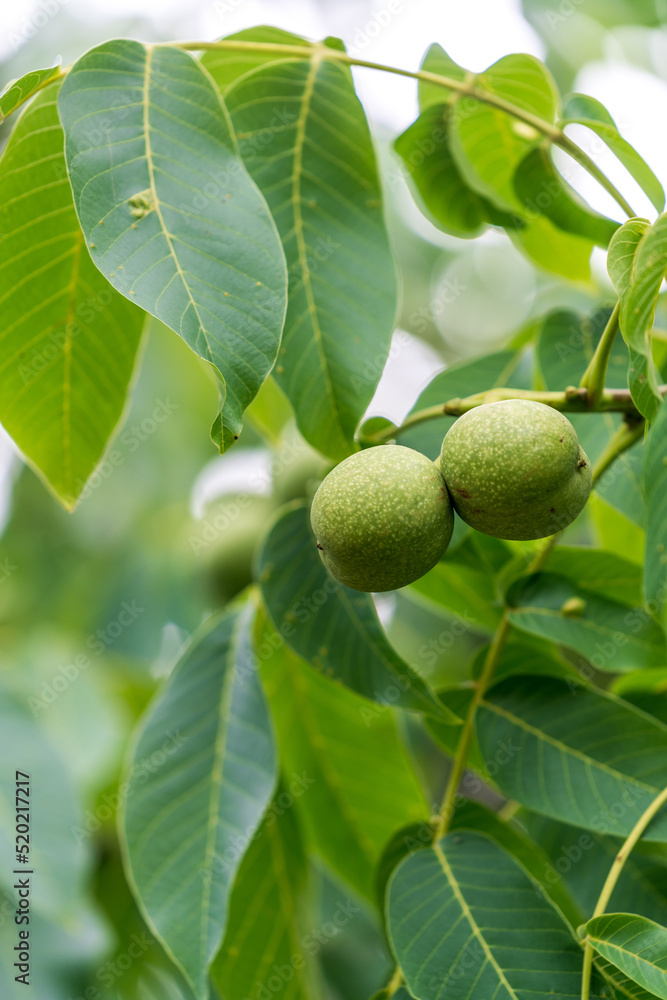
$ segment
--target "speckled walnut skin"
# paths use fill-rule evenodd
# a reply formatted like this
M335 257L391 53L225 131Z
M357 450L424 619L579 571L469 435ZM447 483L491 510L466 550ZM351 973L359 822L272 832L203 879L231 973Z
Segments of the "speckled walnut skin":
M332 576L345 585L356 590L379 592L397 589L414 581L430 570L444 554L452 535L454 516L445 484L438 467L419 452L402 446L386 445L368 449L347 458L328 474L316 493L311 510L311 521L321 558Z
M580 446L573 426L563 414L541 403L525 400L506 400L476 407L458 419L445 436L440 459L442 471L456 511L472 528L501 539L526 540L548 537L570 524L583 509L591 490L592 475L590 462Z

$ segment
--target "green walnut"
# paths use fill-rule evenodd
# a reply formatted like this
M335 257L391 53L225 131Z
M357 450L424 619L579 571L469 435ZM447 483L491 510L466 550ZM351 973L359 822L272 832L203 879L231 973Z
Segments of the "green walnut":
M452 535L454 517L446 487L438 467L423 455L407 447L386 445L367 449L344 460L327 475L315 495L311 511L311 521L321 558L331 575L341 583L356 590L380 592L400 588L421 577L435 565L445 552Z
M592 486L591 464L580 446L573 426L561 413L541 403L518 399L485 404L471 410L456 421L444 438L441 455L441 467L455 509L464 521L479 531L503 539L525 540L541 538L555 533L570 524L584 507Z

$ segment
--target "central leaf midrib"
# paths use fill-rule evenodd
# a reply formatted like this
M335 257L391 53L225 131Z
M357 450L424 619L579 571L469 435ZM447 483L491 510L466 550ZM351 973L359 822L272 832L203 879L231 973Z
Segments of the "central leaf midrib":
M294 218L294 229L297 245L298 260L307 300L309 315L313 331L315 343L320 358L325 385L334 418L333 423L338 437L347 453L348 446L343 429L341 414L334 392L323 342L323 337L313 290L306 245L301 207L301 184L304 144L305 146L306 127L317 76L323 58L317 54L312 55L302 97L301 109L296 126L292 180L292 195Z
M505 986L513 1000L519 1000L519 997L508 981L502 969L495 958L461 890L450 866L440 842L436 841L433 845L433 850L454 895L459 903L475 937L479 942L488 960L496 972L501 983Z
M161 209L155 181L155 170L150 139L150 122L149 118L150 96L151 66L153 51L153 46L145 46L146 56L143 92L143 126L145 141L146 160L150 187L155 211L177 272L187 296L195 312L200 330L206 343L210 361L214 365L217 375L221 377L211 349L207 331L202 321L198 306L192 295L174 248L171 235L168 231Z

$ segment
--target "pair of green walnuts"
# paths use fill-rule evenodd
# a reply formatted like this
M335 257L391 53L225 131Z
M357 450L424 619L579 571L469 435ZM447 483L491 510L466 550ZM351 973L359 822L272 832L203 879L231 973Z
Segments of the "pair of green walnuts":
M463 520L477 530L502 539L525 540L547 537L570 524L583 509L592 488L592 474L589 460L581 448L572 424L559 411L534 401L515 399L480 405L458 419L445 436L438 465L413 449L401 446L377 446L348 457L327 475L313 499L311 521L321 558L333 578L355 590L379 592L402 588L427 573L443 556L453 535L454 509Z

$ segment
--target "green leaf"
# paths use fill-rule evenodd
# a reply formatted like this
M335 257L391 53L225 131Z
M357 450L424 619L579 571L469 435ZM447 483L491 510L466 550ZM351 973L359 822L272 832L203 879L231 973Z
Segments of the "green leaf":
M569 124L579 124L587 127L602 139L632 176L649 198L658 212L662 212L665 206L665 196L661 183L648 165L632 146L620 135L613 119L605 107L595 99L586 95L574 93L567 98L564 104L562 117L558 124L562 128Z
M543 135L534 128L493 106L466 98L458 113L454 112L451 135L452 149L464 177L470 185L504 211L522 211L522 204L515 191L513 180L516 168L530 150L542 142ZM475 78L476 87L506 101L548 123L553 124L557 108L558 97L555 85L546 67L535 57L523 53L503 57Z
M512 608L508 618L514 626L527 632L567 646L583 655L601 671L621 672L664 665L667 653L664 634L644 609L620 604L590 590L578 587L569 580L546 572L520 580L509 590L508 599Z
M63 506L72 510L122 416L145 315L115 292L91 262L75 213L63 155L63 135L57 114L56 99L60 82L48 85L21 115L0 159L0 180L3 192L0 208L0 269L3 290L0 341L3 362L0 371L0 419L29 462Z
M620 224L592 210L582 198L565 182L552 163L548 150L542 145L532 149L516 168L513 181L515 191L530 217L544 215L559 229L577 236L581 236L602 247L607 247L612 236Z
M667 782L667 727L609 694L549 678L512 678L497 685L486 695L477 713L477 734L483 758L492 759L500 740L510 741L518 749L498 771L493 779L505 795L537 812L599 833L625 837ZM655 819L643 837L648 841L667 842L667 814Z
M292 409L287 399L276 383L273 377L269 376L263 384L259 392L246 411L246 417L249 423L274 447L278 447L282 439L282 434L292 417Z
M604 837L543 817L523 811L519 816L520 821L527 826L529 832L548 856L548 862L543 871L546 883L564 883L567 890L575 900L582 916L571 921L575 927L583 922L584 916L593 912L607 876L619 848L619 840L613 837ZM611 911L628 911L640 913L659 922L667 919L667 870L652 858L641 854L640 849L634 849L624 865L608 905Z
M275 783L276 763L268 711L259 682L252 646L253 601L233 607L206 623L189 646L143 721L130 763L124 822L124 847L135 893L148 922L201 999L207 995L207 971L220 945L228 914L229 895L236 871L272 795Z
M433 43L427 51L421 65L420 70L462 82L471 74L455 62L439 44ZM455 92L444 86L419 79L418 88L419 106L423 112L432 105L442 104Z
M609 913L591 919L580 932L604 958L611 962L632 980L654 995L667 1000L667 929L651 920L639 915L622 913Z
M534 882L538 883L545 894L573 926L580 922L580 916L578 908L561 880L554 882L547 878L549 859L542 847L531 838L519 824L513 821L505 822L496 814L474 802L466 802L453 814L450 830L455 831L465 830L486 835L519 862Z
M660 620L665 621L664 612L667 601L667 406L663 403L660 407L655 421L649 432L644 449L642 478L647 510L647 527L644 572L644 593L648 608Z
M430 105L410 127L395 140L394 146L410 176L428 217L438 228L458 237L472 237L481 233L488 223L510 228L522 225L521 218L501 211L483 196L468 186L461 173L451 151L448 137L452 109L446 105Z
M508 234L516 247L534 263L549 273L557 274L570 280L586 282L590 281L590 257L594 244L585 238L565 232L557 227L545 216L537 216L532 218L527 225L520 229L508 230Z
M457 722L416 672L411 669L391 647L380 624L370 595L344 587L328 574L319 556L310 526L307 506L297 503L283 508L274 521L260 552L258 562L258 579L268 612L275 626L288 644L312 666L367 698L384 705L393 704L412 710L433 713Z
M78 215L95 264L116 288L173 329L197 354L212 365L222 384L222 409L218 444L223 451L240 435L243 413L269 372L277 356L285 309L285 262L278 236L263 198L243 167L219 93L201 65L187 53L170 47L146 47L134 41L114 40L92 49L74 64L62 88L58 106L66 134L65 150Z
M46 85L52 78L59 75L61 63L59 59L55 66L28 72L18 79L8 83L0 94L0 124L2 122Z
M517 862L487 836L471 832L451 832L435 847L415 852L400 864L389 883L387 910L391 941L411 993L422 1000L435 1000L444 994L456 1000L478 997L512 1000L541 996L573 999L580 995L581 971L581 952L567 923Z
M545 563L545 571L564 577L577 584L580 590L590 591L625 605L642 605L641 584L641 567L636 564L613 553L587 547L578 547L558 545L553 549Z
M418 398L410 413L455 399L466 397L490 388L509 385L518 388L526 388L529 384L521 367L522 356L517 352L504 350L450 366L434 377ZM443 415L442 419L431 419L400 434L398 439L400 444L419 450L433 460L439 456L444 436L456 418Z
M275 52L225 49L210 49L203 54L201 61L213 78L224 97L228 89L241 77L272 62L284 61L285 56ZM224 37L224 41L231 41L299 45L312 48L312 43L299 36L275 27L262 25L240 31ZM243 150L243 139L239 145Z
M316 673L285 646L280 636L268 625L258 631L257 651L267 696L271 707L283 769L294 781L296 803L312 846L350 884L372 900L374 868L390 835L406 821L426 819L428 810L389 708L372 705Z
M611 309L603 308L586 315L560 310L549 313L542 322L537 345L537 359L546 389L557 390L569 385L578 385L591 358L611 313ZM595 494L638 525L644 524L645 510L641 487L641 446L638 445L622 454L596 484ZM612 413L596 414L568 414L577 434L581 445L593 463L600 457L621 422L620 416ZM612 348L606 380L607 385L613 388L627 387L628 350L622 338L616 337Z
M317 993L312 958L302 945L307 931L308 864L294 805L295 799L288 782L279 785L278 792L244 857L235 880L229 908L229 918L223 945L211 968L212 980L225 1000L263 1000L266 995L266 981L276 975L280 985L271 995L281 999L287 995L298 1000L308 1000ZM289 977L279 974L285 970L290 973Z
M466 625L474 630L492 634L498 626L502 612L496 595L494 577L487 572L443 559L427 574L409 586L405 593L410 597L415 597L434 610L440 609L462 620Z
M658 385L657 372L652 353L650 336L661 285L667 268L667 215L663 215L652 226L642 219L631 219L618 230L610 243L607 264L609 275L620 298L620 329L630 352L630 364L628 372L628 383L633 400L639 411L650 421L655 417L662 400Z
M14 913L18 900L17 894L11 888L16 881L15 869L27 868L35 872L30 885L31 922L41 915L55 921L75 923L81 905L88 859L85 847L87 837L82 825L83 819L70 772L32 714L3 685L0 689L0 755L4 763L0 776L0 894L3 906L4 923L10 921L15 934ZM16 810L26 796L29 815L28 865L17 864L16 853L24 842L17 842L17 823L25 817ZM16 779L24 780L15 773L17 768L30 777L30 791L17 793ZM6 893L13 899L10 911Z
M225 95L246 165L266 197L284 244L289 276L289 302L281 350L274 376L294 407L300 431L312 445L336 461L355 451L354 432L374 393L388 353L396 309L396 275L382 213L381 193L370 132L348 69L315 53L309 59L276 62L240 78Z

